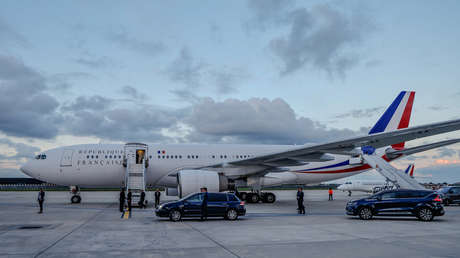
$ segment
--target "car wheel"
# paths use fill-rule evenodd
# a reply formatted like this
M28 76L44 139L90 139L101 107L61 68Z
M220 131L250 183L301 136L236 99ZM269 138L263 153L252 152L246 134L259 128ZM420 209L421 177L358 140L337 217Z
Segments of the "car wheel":
M226 213L226 214L225 218L229 220L233 220L232 221L237 219L238 218L238 214L236 210L234 209L229 209Z
M373 216L372 211L371 209L367 207L364 207L360 209L358 214L359 214L360 219L365 220L370 220Z
M169 214L170 220L176 222L181 220L182 215L180 211L178 210L171 210Z
M418 212L417 216L420 220L425 221L429 221L433 220L434 216L432 210L428 208L422 208L418 210Z
M264 197L264 201L267 203L274 203L276 200L276 196L272 193L266 193Z
M77 195L75 195L71 197L71 203L73 204L80 203L81 201L81 197Z

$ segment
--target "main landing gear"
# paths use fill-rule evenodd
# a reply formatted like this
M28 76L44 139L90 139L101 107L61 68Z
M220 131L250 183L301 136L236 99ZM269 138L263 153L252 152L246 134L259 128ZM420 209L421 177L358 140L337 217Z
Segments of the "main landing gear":
M236 194L240 199L245 201L249 203L258 203L261 201L264 203L274 203L276 200L276 195L270 192L236 192Z
M82 199L80 195L80 188L77 186L70 186L70 190L72 195L71 200L70 198L72 204L74 204L81 203L81 199Z

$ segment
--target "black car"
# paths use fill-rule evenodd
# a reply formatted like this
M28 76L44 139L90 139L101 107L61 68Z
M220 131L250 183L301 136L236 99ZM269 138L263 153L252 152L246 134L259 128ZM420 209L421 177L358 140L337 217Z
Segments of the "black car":
M444 187L437 191L442 195L443 202L445 206L447 206L451 204L456 204L454 203L460 204L460 186L452 186L448 187Z
M391 216L404 215L415 216L421 220L426 221L431 221L436 216L440 216L444 215L444 210L442 204L442 200L439 194L433 191L425 190L407 190L399 189L397 190L393 190L383 191L369 197L348 202L346 206L346 213L349 215L358 216L362 219L366 220L370 219L374 216Z
M207 213L208 217L223 217L229 220L236 220L240 216L244 216L246 212L244 204L237 196L231 193L208 193ZM168 217L173 221L179 221L183 217L200 217L203 197L204 193L193 193L177 201L165 203L157 207L155 212L158 217Z

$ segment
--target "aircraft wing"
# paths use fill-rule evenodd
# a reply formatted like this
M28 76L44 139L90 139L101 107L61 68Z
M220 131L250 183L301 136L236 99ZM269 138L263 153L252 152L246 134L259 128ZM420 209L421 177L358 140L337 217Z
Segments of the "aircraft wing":
M236 166L265 166L269 167L284 166L296 166L306 162L317 161L326 161L331 159L326 153L349 155L357 155L355 148L359 147L370 146L374 148L378 148L416 139L454 131L460 130L460 119L435 123L387 132L384 132L327 143L310 146L304 146L294 147L292 150L263 155L248 159L230 162L228 164ZM220 164L211 167L225 166Z

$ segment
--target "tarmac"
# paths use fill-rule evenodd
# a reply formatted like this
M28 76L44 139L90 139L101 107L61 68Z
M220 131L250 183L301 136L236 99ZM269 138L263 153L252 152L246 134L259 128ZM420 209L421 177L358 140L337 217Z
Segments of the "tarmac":
M47 192L44 213L38 215L37 192L0 192L0 257L191 257L349 257L460 257L460 206L446 206L446 215L431 222L422 222L410 217L383 217L365 221L345 215L345 204L349 199L360 198L364 194L354 194L351 198L345 193L335 191L335 201L327 201L327 190L305 191L307 215L296 215L295 191L274 191L278 199L275 204L247 204L247 215L235 221L229 221L218 218L202 222L195 219L186 219L175 223L163 218L156 218L151 207L144 210L134 209L131 218L123 219L118 209L117 192L82 192L82 204L70 204L70 194L66 192ZM147 196L151 201L153 194L149 192Z

